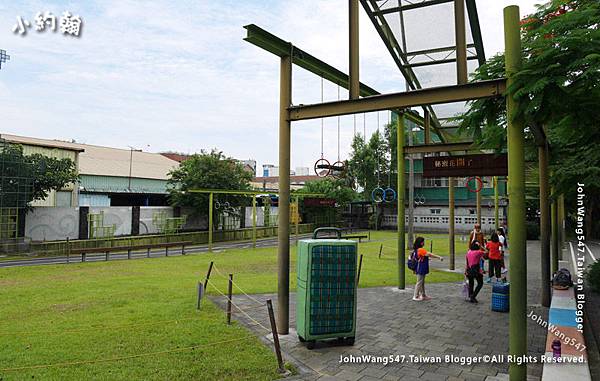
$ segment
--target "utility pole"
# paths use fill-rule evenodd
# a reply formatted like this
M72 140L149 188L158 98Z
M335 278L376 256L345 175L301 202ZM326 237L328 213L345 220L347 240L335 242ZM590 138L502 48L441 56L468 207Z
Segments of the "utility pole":
M130 148L130 157L129 168L128 187L128 191L131 192L132 171L132 164L133 152L142 152L142 150L140 149L135 149L135 148L131 146L127 146Z

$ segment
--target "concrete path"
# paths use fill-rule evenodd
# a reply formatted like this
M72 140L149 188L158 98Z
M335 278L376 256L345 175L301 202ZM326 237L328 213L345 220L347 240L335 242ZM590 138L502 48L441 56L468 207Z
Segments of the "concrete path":
M452 355L459 356L508 355L508 314L490 311L491 285L485 285L478 298L480 303L476 305L464 301L461 295L462 286L458 283L427 284L427 293L434 298L430 301L412 302L412 289L401 291L391 287L359 289L358 296L357 329L356 344L352 347L323 342L318 344L314 350L309 350L299 342L294 330L285 336L280 336L285 360L294 363L301 371L294 379L307 380L475 380L490 381L507 379L508 365L504 363L478 364L418 363L410 360L410 356L439 356ZM238 312L233 317L252 330L266 343L272 347L272 338L262 326L269 327L268 313L259 305L268 299L272 300L276 308L277 296L273 295L234 295L234 303L247 312L248 316ZM547 319L548 309L539 306L540 288L540 265L539 242L528 242L528 311ZM543 355L547 331L530 319L528 325L528 349L531 356ZM358 364L340 363L340 356L350 356L371 355L375 356L404 355L404 362L385 365L381 363ZM542 367L539 363L528 366L529 379L536 380L540 379ZM291 328L295 328L295 294L292 292L290 304ZM221 307L226 305L223 297L214 299Z

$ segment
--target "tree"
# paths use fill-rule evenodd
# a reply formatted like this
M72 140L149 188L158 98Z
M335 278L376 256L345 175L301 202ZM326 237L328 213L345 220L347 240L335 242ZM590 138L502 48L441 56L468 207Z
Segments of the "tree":
M596 0L552 0L522 20L523 67L514 76L515 81L507 90L508 95L519 100L520 106L514 117L522 117L528 127L535 126L544 127L550 144L550 182L558 194L565 194L567 200L575 200L576 183L584 183L587 198L588 232L591 233L591 220L598 217L600 198L600 152L597 148L600 143L600 122L597 114L600 96L600 3ZM504 98L471 101L468 111L460 117L461 129L472 133L482 148L504 149L506 142L506 111ZM504 56L500 54L492 58L478 69L473 77L474 81L505 77ZM534 145L529 143L527 157L536 157ZM528 141L533 142L534 138L529 127L526 131Z
M347 176L358 184L362 189L363 199L371 199L371 193L375 188L379 186L387 188L388 177L390 169L390 159L388 153L388 143L380 133L381 132L377 131L371 135L368 143L358 134L354 139L352 145L352 150L347 165Z
M202 150L200 154L194 154L180 164L180 166L169 173L168 187L170 204L174 206L191 207L199 214L208 216L208 194L194 193L188 191L195 189L249 190L249 182L253 178L253 174L244 169L242 165L232 158L227 157L220 151L214 149L209 152ZM220 194L215 197L221 203L228 202L232 207L248 205L248 197Z
M78 181L77 169L73 160L66 158L61 159L48 157L41 154L24 155L22 145L0 142L1 179L0 184L0 203L1 207L29 208L32 201L45 199L51 190L58 190L70 183Z

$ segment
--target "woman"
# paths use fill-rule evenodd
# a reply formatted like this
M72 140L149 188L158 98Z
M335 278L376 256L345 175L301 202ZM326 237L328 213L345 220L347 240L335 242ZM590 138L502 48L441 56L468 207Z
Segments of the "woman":
M486 283L491 283L495 273L497 282L499 282L501 277L502 259L502 245L500 242L498 234L495 232L491 234L491 239L486 244L486 250L488 253L489 260L488 273L489 277Z
M416 282L413 300L417 301L430 300L431 298L425 294L425 277L429 272L429 258L431 257L439 259L443 261L442 257L426 251L424 248L425 244L425 239L422 237L417 237L413 245L413 249L416 254L417 260L417 265L415 271L417 278L417 282Z
M466 258L466 262L465 275L467 276L469 285L469 301L472 303L478 303L476 297L480 291L483 286L483 275L480 266L480 261L482 258L484 252L481 247L478 241L475 241L471 243L470 249L467 253ZM477 286L474 290L474 283L477 279Z

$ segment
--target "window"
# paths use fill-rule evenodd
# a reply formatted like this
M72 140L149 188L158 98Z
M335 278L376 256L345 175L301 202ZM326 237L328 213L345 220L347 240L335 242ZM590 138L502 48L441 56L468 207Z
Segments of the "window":
M431 214L439 214L441 213L441 209L437 208L435 209L430 209Z
M473 215L476 214L476 210L474 209L469 209L469 214Z

